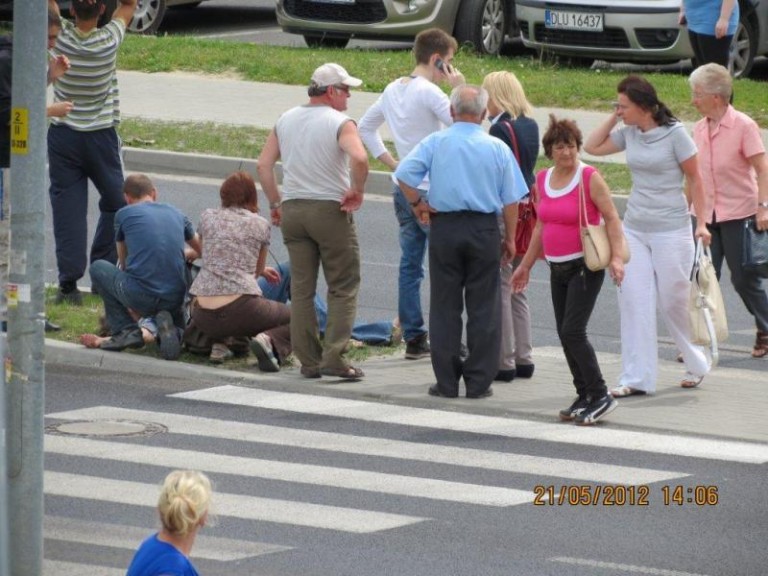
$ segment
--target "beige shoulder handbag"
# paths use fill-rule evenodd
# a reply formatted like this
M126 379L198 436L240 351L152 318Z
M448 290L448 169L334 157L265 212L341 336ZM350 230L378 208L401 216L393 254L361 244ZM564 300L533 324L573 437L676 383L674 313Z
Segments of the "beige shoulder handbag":
M611 254L611 247L604 222L597 225L592 225L588 223L584 182L583 181L583 168L579 168L580 172L579 185L579 214L580 232L585 264L590 271L597 271L607 268L610 262ZM622 257L625 264L630 258L628 247L624 240Z

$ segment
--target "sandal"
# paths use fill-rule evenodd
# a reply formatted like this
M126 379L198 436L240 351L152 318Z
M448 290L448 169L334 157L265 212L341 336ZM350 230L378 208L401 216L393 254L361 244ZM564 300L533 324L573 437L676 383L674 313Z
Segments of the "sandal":
M343 380L355 381L364 377L364 372L359 368L350 366L338 369L320 369L320 374L324 376L338 377Z
M753 358L762 358L768 356L768 332L764 332L758 330L755 343L753 350L751 354Z
M680 383L680 386L684 388L694 388L698 386L703 380L705 376L696 376L691 373L687 371L683 379Z
M637 395L646 395L646 391L637 389L627 386L617 386L610 390L610 394L615 398L620 398L632 396Z

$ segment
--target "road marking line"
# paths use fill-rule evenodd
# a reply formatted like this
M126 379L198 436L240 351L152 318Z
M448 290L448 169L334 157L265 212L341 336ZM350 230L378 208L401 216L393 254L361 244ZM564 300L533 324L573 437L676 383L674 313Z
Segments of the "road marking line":
M534 440L657 453L707 459L761 464L768 462L768 445L725 440L718 440L596 427L579 427L561 424L548 424L524 420L418 408L339 398L269 391L229 385L170 395L171 397L191 400L328 416L424 428L431 428Z
M45 452L151 465L161 462L168 468L185 468L193 461L196 468L207 472L306 484L452 502L499 507L512 506L534 502L534 492L513 489L369 471L250 458L196 451L123 443L101 441L74 437L45 435Z
M554 557L549 559L550 561L574 565L587 566L595 568L618 570L626 572L642 574L648 574L656 576L708 576L703 574L684 571L663 569L636 565L624 564L609 562L578 558L560 557Z
M43 576L82 576L86 574L89 576L125 576L126 572L126 568L116 568L87 564L43 559Z
M216 438L306 449L435 463L506 472L626 485L645 484L685 477L684 473L543 457L520 454L360 436L222 420L192 416L100 406L50 414L49 418L68 420L121 420L157 422L167 427L170 433Z
M231 494L217 492L215 496L217 515L243 519L294 525L356 533L369 533L401 527L425 521L425 518L292 501ZM45 494L52 496L60 496L148 507L153 508L157 501L158 485L82 475L46 471L44 475Z
M155 526L148 528L86 521L54 516L44 516L44 538L114 548L136 550L141 542L156 530ZM198 535L195 541L194 558L226 562L237 561L257 556L291 549L291 547L243 540L239 540Z

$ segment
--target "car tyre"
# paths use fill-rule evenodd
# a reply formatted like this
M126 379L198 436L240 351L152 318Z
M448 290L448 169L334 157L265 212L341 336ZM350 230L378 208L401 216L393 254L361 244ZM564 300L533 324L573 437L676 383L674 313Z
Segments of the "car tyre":
M303 36L308 47L315 48L333 48L342 49L346 47L350 40L350 37L329 37L322 35L311 35L307 34Z
M757 36L754 29L748 20L742 18L740 21L732 41L730 51L729 68L734 78L747 77L753 67L757 46Z
M132 31L143 34L156 34L161 24L166 11L166 0L139 0L134 16L128 28Z
M454 34L460 45L471 44L477 52L484 54L498 55L505 39L507 27L507 19L506 0L462 0L456 19Z

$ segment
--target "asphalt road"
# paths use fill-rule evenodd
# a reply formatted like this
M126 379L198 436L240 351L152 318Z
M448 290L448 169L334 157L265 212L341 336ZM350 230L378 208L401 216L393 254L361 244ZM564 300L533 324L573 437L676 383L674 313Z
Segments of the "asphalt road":
M215 481L214 522L200 533L191 555L200 573L268 576L374 576L405 575L434 576L622 576L629 573L669 576L761 576L767 560L764 486L765 464L741 461L737 454L706 458L665 455L657 438L641 451L591 446L588 433L580 443L562 443L562 426L506 419L502 429L490 416L452 413L461 426L451 432L436 423L447 413L418 411L417 407L304 395L293 386L290 395L276 389L223 387L223 380L154 378L141 375L47 365L46 412L45 576L84 574L115 576L123 573L137 544L157 527L154 505L158 484L169 468L191 466L206 471ZM55 434L60 424L107 420L125 427L155 422L155 435L104 437L99 425L79 430L79 434ZM529 434L536 429L535 441L514 436L521 425Z

